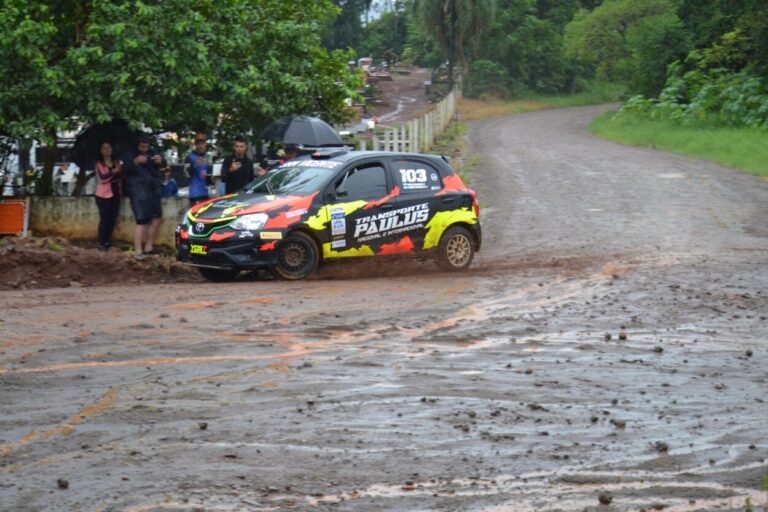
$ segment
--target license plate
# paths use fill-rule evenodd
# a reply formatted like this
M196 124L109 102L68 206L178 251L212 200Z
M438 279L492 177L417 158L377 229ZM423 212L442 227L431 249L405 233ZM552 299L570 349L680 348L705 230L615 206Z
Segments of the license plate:
M191 244L190 247L190 254L197 255L208 255L208 247L205 245L195 244Z

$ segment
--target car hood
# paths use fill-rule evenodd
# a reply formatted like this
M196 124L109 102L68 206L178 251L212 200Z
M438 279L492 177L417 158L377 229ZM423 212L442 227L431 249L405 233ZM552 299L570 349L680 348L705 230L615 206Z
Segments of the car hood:
M266 228L273 228L286 227L302 219L308 212L313 200L318 192L306 196L251 194L241 192L241 193L218 197L197 205L190 210L190 220L197 222L210 222L232 220L238 216L257 213L266 213L271 217Z

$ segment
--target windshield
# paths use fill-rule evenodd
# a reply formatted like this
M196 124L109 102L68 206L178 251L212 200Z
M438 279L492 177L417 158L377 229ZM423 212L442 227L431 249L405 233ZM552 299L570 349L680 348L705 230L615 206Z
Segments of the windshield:
M333 169L309 167L293 167L291 168L280 168L256 179L247 186L243 191L250 193L277 195L306 195L316 191L324 185L335 173Z

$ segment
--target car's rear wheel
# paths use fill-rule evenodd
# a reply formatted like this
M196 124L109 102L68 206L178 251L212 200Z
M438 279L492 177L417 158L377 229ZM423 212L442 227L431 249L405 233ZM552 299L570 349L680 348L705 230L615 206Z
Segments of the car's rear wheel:
M293 232L286 237L280 245L276 266L272 270L278 278L289 280L295 280L305 278L314 272L319 263L319 252L316 244L310 236L300 232Z
M199 273L207 280L213 282L225 282L234 280L239 275L240 271L236 269L223 269L204 267L198 267Z
M443 235L438 248L437 263L440 269L451 271L459 271L467 269L470 265L473 259L475 251L474 241L472 235L466 228L459 226L449 228Z

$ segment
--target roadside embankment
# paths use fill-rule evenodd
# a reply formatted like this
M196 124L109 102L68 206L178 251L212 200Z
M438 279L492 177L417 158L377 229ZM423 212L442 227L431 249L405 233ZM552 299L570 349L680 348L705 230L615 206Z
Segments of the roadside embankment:
M595 119L591 126L592 132L603 138L629 145L647 147L671 152L714 162L761 176L768 176L768 132L754 128L737 128L702 124L684 125L673 120L653 119L641 114L608 112Z

